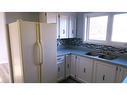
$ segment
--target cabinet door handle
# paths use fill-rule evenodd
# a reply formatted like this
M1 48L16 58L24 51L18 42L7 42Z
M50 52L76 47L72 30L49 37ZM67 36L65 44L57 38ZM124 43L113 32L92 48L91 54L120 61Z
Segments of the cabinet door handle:
M65 30L63 28L63 34L65 34Z
M72 29L72 34L74 34L74 31Z
M58 18L60 18L60 14L58 14Z
M105 75L103 75L103 80L105 80Z
M86 71L85 66L84 68L84 74Z
M58 67L58 72L60 72L60 67Z
M116 71L118 71L118 67L116 67Z
M47 13L45 13L45 16L47 16Z
M67 64L67 68L69 69L69 64Z

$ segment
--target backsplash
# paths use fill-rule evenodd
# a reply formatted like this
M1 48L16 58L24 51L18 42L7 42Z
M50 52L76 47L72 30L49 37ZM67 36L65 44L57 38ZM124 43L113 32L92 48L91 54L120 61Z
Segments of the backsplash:
M69 41L69 39L57 39L57 48L66 48L70 46Z
M82 39L78 38L71 38L67 39L58 39L57 42L57 47L60 48L70 48L68 47L73 48L73 47L80 48L84 49L82 48L87 49L85 48L89 49L96 50L106 51L110 51L114 53L127 53L127 48L119 48L111 46L103 45L91 44L87 43L83 43Z

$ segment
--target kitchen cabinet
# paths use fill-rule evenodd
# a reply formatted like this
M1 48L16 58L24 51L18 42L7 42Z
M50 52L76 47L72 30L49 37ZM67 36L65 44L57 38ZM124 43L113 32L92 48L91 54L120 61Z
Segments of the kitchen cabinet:
M71 63L70 67L71 65L70 70L70 76L74 78L76 78L77 74L76 73L76 67L77 63L76 65L77 56L75 55L71 55Z
M40 22L49 23L57 23L57 13L53 12L43 12L39 14L39 20Z
M69 29L68 38L72 38L76 37L76 14L72 14L69 19Z
M58 70L57 77L57 81L63 80L65 77L65 57L64 56L61 56L57 57L57 62Z
M95 75L96 73L95 77L95 81L93 82L100 83L114 83L115 82L116 70L116 65L111 65L111 64L99 61L95 61L96 66Z
M77 56L77 79L82 82L92 83L90 82L92 82L93 68L93 60L91 59L79 56Z
M57 38L63 39L66 38L72 38L76 37L76 13L58 13L57 17L58 15L57 20L57 26L58 24L57 28L58 32L57 33Z
M71 61L71 55L69 54L70 55L66 55L65 60L66 60L65 63L65 76L66 78L70 76L70 67L71 63L70 65Z
M56 23L57 25L57 38L63 39L66 38L72 38L76 37L76 13L63 13L49 12L41 12L39 15L39 21L45 23Z
M69 25L69 16L65 15L58 15L59 19L59 30L60 34L59 32L60 35L59 35L61 39L66 38L68 38L68 31L69 27L68 29Z
M120 66L118 66L117 69L116 82L120 83L121 82L122 82L127 75L127 68Z

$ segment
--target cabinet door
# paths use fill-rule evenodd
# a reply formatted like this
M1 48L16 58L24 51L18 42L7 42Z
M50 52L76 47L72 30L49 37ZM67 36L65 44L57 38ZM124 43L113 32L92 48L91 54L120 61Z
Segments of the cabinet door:
M60 15L60 38L68 38L68 16L64 15Z
M94 82L101 83L114 83L115 81L116 71L116 67L117 66L106 63L97 61L96 64L96 81Z
M78 80L82 81L83 82L90 82L88 83L92 82L93 66L93 60L88 58L83 57L79 57L78 55L77 60L77 74Z
M123 71L123 73L122 82L127 76L127 68L122 67Z
M127 68L120 66L118 66L116 79L116 82L120 83L121 82L122 82L127 75Z
M63 74L65 74L64 71L65 73L64 67L64 63L59 63L58 66L58 80L57 78L58 81L63 80L65 75Z
M65 61L66 66L65 71L66 73L65 74L66 78L70 76L70 69L71 57L70 55L66 55L66 63Z
M75 55L71 55L71 63L70 67L71 66L70 70L70 74L74 79L76 76L76 56Z
M73 38L76 37L76 16L75 15L71 15L70 18L69 22L70 20L69 27L69 38Z

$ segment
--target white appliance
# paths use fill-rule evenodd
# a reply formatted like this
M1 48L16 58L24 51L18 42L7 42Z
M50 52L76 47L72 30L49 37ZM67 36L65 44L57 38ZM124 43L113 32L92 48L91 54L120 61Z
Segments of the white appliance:
M31 22L27 21L17 20L16 22L12 23L9 24L9 33L10 39L12 63L14 80L15 83L19 82L32 83L53 83L57 81L57 71L56 52L57 54L56 47L57 49L56 42L56 35L57 31L56 28L56 24L51 24L35 22Z

